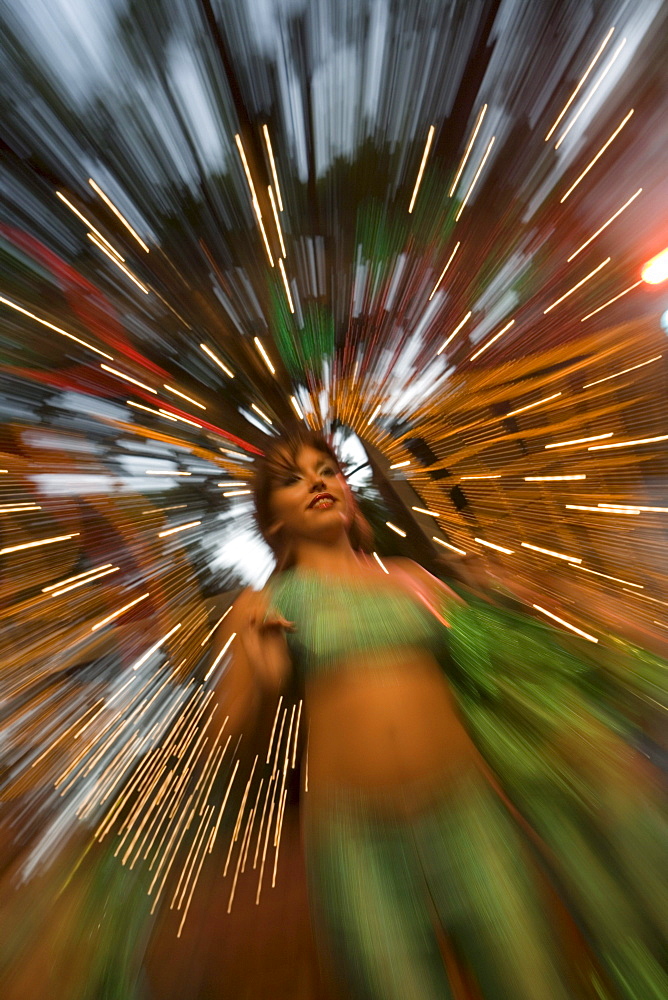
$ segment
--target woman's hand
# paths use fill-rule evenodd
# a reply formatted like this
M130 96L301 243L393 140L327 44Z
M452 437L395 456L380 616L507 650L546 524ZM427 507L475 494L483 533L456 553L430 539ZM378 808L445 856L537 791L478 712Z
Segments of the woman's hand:
M286 631L294 631L295 626L278 613L269 603L266 592L247 590L238 598L235 618L238 620L238 639L252 672L266 685L272 687L280 687L287 675L289 668L289 659L285 635Z

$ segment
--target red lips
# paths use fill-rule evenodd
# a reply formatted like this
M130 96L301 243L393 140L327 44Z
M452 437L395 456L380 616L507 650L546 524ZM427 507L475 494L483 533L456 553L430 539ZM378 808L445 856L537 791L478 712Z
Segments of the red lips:
M328 499L332 501L332 502L336 502L336 498L330 494L325 492L316 495L309 504L307 509L312 507L320 500L324 499Z

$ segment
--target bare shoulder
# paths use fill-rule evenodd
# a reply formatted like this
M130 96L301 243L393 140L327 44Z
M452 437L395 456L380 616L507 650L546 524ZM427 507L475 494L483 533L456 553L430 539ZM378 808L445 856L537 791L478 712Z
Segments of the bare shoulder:
M409 575L422 587L426 588L431 593L459 603L464 603L461 597L439 579L430 573L415 561L405 557L395 557L384 560L388 566Z

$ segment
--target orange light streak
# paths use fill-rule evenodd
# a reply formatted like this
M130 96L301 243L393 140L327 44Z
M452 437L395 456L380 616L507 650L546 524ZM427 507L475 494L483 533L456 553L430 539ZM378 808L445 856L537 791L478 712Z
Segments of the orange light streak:
M583 480L587 478L585 474L575 474L571 475L538 476L534 477L524 477L525 481L558 481L579 480Z
M566 561L570 563L582 563L581 559L563 554L527 543L521 542L522 547Z
M592 386L618 377L629 372L637 369L662 358L664 355L658 355L643 362L625 369L614 374L584 385L583 388L587 388Z
M261 355L272 375L275 375L275 369L266 351L261 342L257 336L254 336L254 342L256 347Z
M36 541L9 546L0 549L0 555L54 543L78 537L80 533L77 532L61 536L56 536Z
M480 538L476 537L474 540L483 546L488 547L506 554L513 554L514 550L507 549L501 546L484 540Z
M289 286L286 272L282 259L279 259L279 267L285 288L287 298L289 307L291 313L294 314L295 310Z
M162 418L166 418L174 422L178 422L176 417L164 411L154 409L127 399L126 404L135 408L141 409Z
M204 405L173 387L167 384L163 383L164 388L173 393L188 401L203 410L208 408Z
M174 527L158 533L158 537L165 537L188 529L201 524L202 522L198 520Z
M116 255L108 250L100 242L92 233L87 233L87 236L96 247L102 252L128 277L146 294L149 294L149 289L121 262L122 258L118 260Z
M200 343L200 347L230 378L234 378L234 374L215 354L207 345Z
M268 129L266 123L263 126L263 132L268 152L273 180L278 202L279 209L282 213L284 209L278 178L276 166L271 142Z
M596 575L615 582L619 582L635 588L644 589L642 585L604 574L576 564L571 564L575 568L591 574Z
M668 440L668 435L663 435L654 437L604 445L591 446L586 450L601 450L625 447L642 444L652 443L660 441Z
M265 246L271 267L274 267L274 263L264 226L260 207L255 190L252 178L240 136L236 133L235 140L241 159L251 193L251 200Z
M256 404L252 403L251 407L267 424L272 425L272 421Z
M626 38L623 38L613 54L610 60L576 113L571 120L555 145L555 150L558 150L568 134L586 108L614 64L622 50L626 42Z
M376 552L374 551L372 554L374 558L383 571L389 576L389 572L385 566Z
M271 186L268 186L268 191L278 235L281 248L282 255L285 259L287 255L285 246L281 227L273 191Z
M461 555L466 555L467 552L441 539L436 536L432 536L432 539L439 544Z
M132 383L157 395L157 390L119 371L104 364L99 366L106 371L111 373L122 379Z
M414 506L413 505L411 509L417 512L434 517L438 517L441 516L439 513L430 511L426 509Z
M56 195L95 235L98 239L108 247L117 260L124 262L126 260L121 255L93 224L59 191L55 191Z
M149 592L147 592L100 621L91 627L91 632L95 631L124 614L128 610L150 596Z
M549 449L583 443L586 443L590 441L603 439L613 436L613 432L608 432L603 434L587 437L580 439L576 439L545 445L545 449Z
M300 419L303 420L305 419L304 415L295 396L290 396L290 401L295 411Z

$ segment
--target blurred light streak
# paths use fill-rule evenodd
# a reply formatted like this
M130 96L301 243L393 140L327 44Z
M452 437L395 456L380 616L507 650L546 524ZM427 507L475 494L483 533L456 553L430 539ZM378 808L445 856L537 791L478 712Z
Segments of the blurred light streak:
M479 113L470 139L461 162L458 169L448 195L450 198L454 194L457 184L461 176L469 156L478 132L486 112L488 105L484 104Z
M668 248L666 248L645 264L642 270L641 275L643 281L649 284L658 284L668 280Z
M197 428L202 428L202 425L181 415L173 414L166 410L159 408L159 412L162 414L170 417L178 422L183 422L188 424Z
M273 213L281 248L282 255L285 259L287 255L285 246L281 227L276 204L273 192L272 187L268 185L268 191Z
M566 561L570 563L581 563L582 559L570 556L550 550L533 545L529 543L521 542L522 547Z
M437 282L429 296L428 301L431 301L440 285L455 255L461 244L458 240Z
M236 134L235 139L242 161L243 166L251 193L251 200L265 246L271 267L274 268L274 261L268 241L264 226L260 207L242 143L240 135Z
M635 588L644 589L643 585L638 585L640 584L630 582L620 578L616 578L588 568L581 565L571 563L572 567L588 573L630 586Z
M634 195L630 198L587 240L567 259L569 263L613 222L642 192L642 187L636 191Z
M41 546L71 539L80 535L79 531L61 536L56 536L43 539L36 541L18 544L13 546L3 547L0 551L0 555L22 550Z
M93 179L89 178L88 182L95 191L100 196L128 230L146 253L150 253L149 248L139 236L130 224Z
M455 222L459 221L460 218L464 209L481 173L495 140L495 136L492 136L477 170L455 217Z
M149 289L122 263L113 256L99 241L92 233L87 233L88 238L128 277L146 294L149 294Z
M587 281L597 273L610 262L611 258L609 257L598 265L598 266L571 288L563 295L549 306L543 313L545 315L567 298Z
M263 124L263 132L268 152L274 186L275 187L279 210L283 212L284 208L278 179L276 166L271 142L267 125Z
M375 550L372 554L374 558L382 570L389 576L389 572Z
M574 474L572 475L561 475L524 477L525 481L552 481L575 480L583 480L587 478L585 474Z
M405 461L398 462L391 465L388 467L393 470L404 467L410 465L410 460L403 460Z
M626 38L623 38L617 47L608 63L576 113L573 117L555 145L555 150L559 149L560 146L587 106L612 67L623 48L626 42Z
M226 488L240 486L245 486L248 484L243 481L231 481L229 482L221 482L216 485L219 487Z
M135 671L146 662L155 651L156 651L181 627L182 623L179 623L156 642L143 654L132 665L131 669Z
M594 310L583 317L582 316L581 322L583 322L599 312L631 291L642 283L642 280L639 280Z
M64 588L52 591L51 596L59 596L63 594L100 578L119 571L119 567L112 567L112 568L104 570L80 580L65 587Z
M481 348L472 355L469 361L473 361L485 351L499 338L514 325L515 321L513 318Z
M582 388L587 388L618 377L629 372L637 369L662 358L664 355L658 355L648 360L615 373L590 383L585 384ZM612 436L611 434L606 436Z
M513 554L514 551L496 544L484 540L481 538L477 537L473 540L482 545L507 554Z
M279 259L279 267L285 288L287 298L289 307L291 313L294 314L295 310L291 294L285 269L282 259Z
M154 470L146 469L144 472L145 475L168 476L185 476L187 477L192 475L192 473L187 471L171 470Z
M145 405L136 403L136 402L130 400L126 400L126 404L135 408L137 408L153 414L156 416L168 419L176 423L178 419L165 411L153 409Z
M396 526L387 520L386 524L389 528L402 537L407 537L406 532Z
M106 371L111 373L120 378L132 383L157 395L157 390L152 388L149 386L104 364L99 366Z
M256 346L272 375L276 375L276 371L267 353L258 337L254 337L254 342Z
M639 514L639 511L634 509L622 510L607 510L609 509L593 506L566 504L564 508L600 513L606 513L633 514Z
M408 211L409 214L412 214L413 209L421 182L427 159L435 131L435 126L431 125L429 130L423 155Z
M502 478L501 474L482 474L478 475L460 475L460 481L467 480L479 480L498 479Z
M158 537L162 538L173 534L190 528L202 524L201 519L196 521L190 522L162 531L158 533Z
M599 639L585 632L549 611L536 604L531 605L537 610L561 624L570 630L586 639L595 643L599 643Z
M658 599L645 595L638 594L634 592L626 591L632 593L634 597L655 603L658 603L664 606L668 606L668 602L662 601Z
M34 320L44 326L78 343L99 355L113 361L114 358L83 340L69 333L32 313L2 296L0 296L0 302L8 306L18 312Z
M546 450L554 448L568 446L606 438L613 436L613 432L608 432L603 434L577 439L570 440L549 444L544 446Z
M300 699L298 709L297 717L295 725L293 748L292 754L291 767L293 770L296 766L296 755L301 715L302 709L303 699Z
M227 497L231 497L251 494L252 491L248 489L241 489L243 490L238 490L223 492L222 496Z
M439 513L427 510L423 508L412 506L411 510L427 515L435 517L441 516Z
M201 646L205 645L214 633L222 622L225 619L232 609L233 605L230 606L223 614L218 620L211 630L207 634L200 644Z
M668 513L668 507L659 507L641 506L634 504L599 503L599 506L608 508L621 509L632 509L644 512L653 512Z
M509 412L504 417L509 417L528 410L540 405L545 402L552 400L562 395L562 392L558 392L554 394Z
M267 424L272 425L272 422L269 417L265 414L263 412L256 404L252 403L251 407Z
M169 391L175 394L188 401L194 405L206 411L206 406L198 402L191 397L178 390L171 386L163 382L163 387Z
M234 375L230 369L226 366L223 363L214 353L214 352L204 344L202 342L199 346L225 373L229 378L234 378Z
M609 30L607 34L593 58L564 107L546 136L544 141L549 141L552 135L585 82L605 48L614 32L615 28L613 25Z
M211 666L205 675L204 682L207 682L213 673L218 664L228 649L237 634L237 633L233 631L214 660Z
M444 342L437 352L437 356L441 354L444 349L452 340L455 336L468 320L472 314L470 310Z
M305 420L304 415L295 396L291 394L290 401L295 411L300 419Z
M26 504L0 506L0 514L18 513L34 511L43 509L42 507L35 504Z
M580 175L566 192L560 200L560 205L565 201L598 160L613 141L634 113L634 109L631 109L620 124Z
M432 536L433 540L442 546L447 548L461 555L466 555L467 552L441 539L436 536Z
M372 414L367 421L367 426L370 425L375 418L380 412L381 408L381 404L378 404Z
M90 631L93 632L114 620L122 615L137 604L150 596L148 592L130 602L97 623L91 627Z
M113 260L115 257L117 261L125 262L125 259L89 220L59 191L55 191L57 196L91 231L111 252Z
M616 443L603 445L590 446L587 451L600 450L612 449L661 441L668 440L668 435L662 435L664 436L659 436Z

